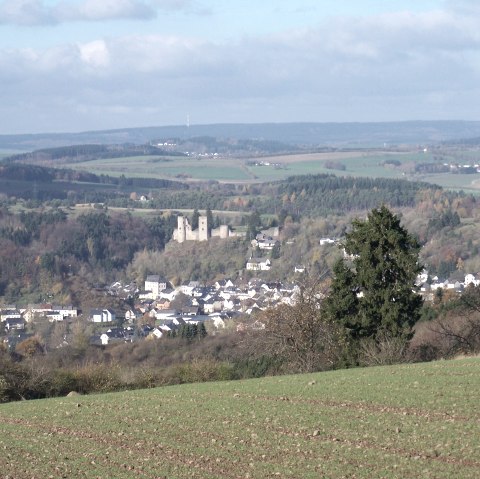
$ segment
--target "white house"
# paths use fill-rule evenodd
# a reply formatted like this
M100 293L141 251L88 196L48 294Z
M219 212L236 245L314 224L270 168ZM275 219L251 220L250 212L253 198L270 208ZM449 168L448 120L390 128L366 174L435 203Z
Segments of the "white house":
M2 310L0 313L0 320L3 322L9 319L19 319L22 317L19 311L15 309L10 309L6 310Z
M167 289L167 280L163 279L158 275L148 275L145 281L145 288L144 288L146 292L150 292L151 299L156 299L159 295L161 291Z
M71 305L66 306L60 305L53 305L52 308L53 311L58 312L64 319L68 317L71 318L76 318L78 315L78 308L76 308Z
M22 318L11 318L5 320L5 330L9 331L14 330L24 330L25 328L25 320Z
M180 289L182 293L188 296L192 296L195 289L195 288L199 287L200 283L197 281L186 281L181 285Z
M49 322L60 322L64 321L65 317L63 313L58 311L51 311L47 313L46 313L45 317L47 318Z
M119 328L113 328L109 329L100 335L100 340L102 345L107 345L112 343L113 342L124 342L127 340L124 329Z
M325 237L320 239L320 246L329 245L335 244L336 243L336 239L334 239Z
M174 318L179 315L178 311L174 309L167 309L163 310L157 310L155 313L155 318L158 320L165 320Z
M472 274L468 274L465 276L464 283L465 287L469 286L470 285L476 286L480 285L480 280L475 277L476 276Z
M233 282L229 279L222 279L224 280L219 280L215 282L214 287L216 290L223 289L233 288L235 286Z
M266 271L270 270L271 266L271 261L267 258L251 258L247 261L246 266L247 271L248 270L255 271Z
M172 301L174 300L178 293L178 291L174 289L170 288L167 288L159 292L158 297L158 298L163 299L170 301Z
M116 320L116 316L114 311L107 309L99 310L101 309L92 309L90 312L90 321L94 322L95 323L107 323L112 322Z

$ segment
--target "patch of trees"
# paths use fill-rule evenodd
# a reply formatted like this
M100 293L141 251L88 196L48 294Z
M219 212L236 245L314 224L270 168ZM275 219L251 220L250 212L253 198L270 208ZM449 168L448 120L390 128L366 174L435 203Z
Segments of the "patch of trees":
M344 177L339 177L332 175L309 175L305 176L290 177L287 181L278 184L277 193L282 199L282 207L288 211L296 211L308 216L332 214L339 214L351 211L368 210L376 207L380 204L387 204L391 207L413 207L416 203L418 194L422 189L435 190L440 190L440 187L418 182L410 182L405 180Z
M48 297L59 302L65 301L81 303L89 297L93 296L93 284L103 281L108 281L121 275L139 250L148 249L153 251L162 250L167 242L171 239L176 223L176 216L160 216L150 219L144 219L126 214L108 214L103 210L94 210L75 218L67 218L65 213L58 208L41 212L26 211L16 215L3 211L0 216L0 294L5 302L29 301L40 302Z
M384 167L385 166L401 167L402 163L400 160L394 159L388 159L383 162Z
M133 258L134 254L142 248L149 247L156 249L163 249L165 245L170 239L173 233L174 221L173 217L164 218L159 216L148 222L126 215L118 215L110 216L103 212L91 212L80 216L73 227L68 238L64 238L58 251L59 257L66 257L71 256L80 261L99 265L108 270L125 268Z
M0 227L0 237L10 240L17 245L22 246L27 246L35 239L39 239L41 228L48 226L52 226L58 223L65 222L67 217L64 211L60 209L53 209L46 212L29 212L21 211L18 217L19 224L15 224L15 222L5 222L8 224Z
M346 168L345 164L339 161L331 160L327 160L326 162L325 160L324 167L327 169L344 171L347 169Z
M139 249L135 254L127 270L129 276L136 279L139 284L150 274L157 274L161 272L168 279L176 285L188 280L195 280L206 282L225 277L236 277L239 271L244 269L248 251L248 243L242 238L231 238L227 240L213 239L207 242L187 242L180 244L173 242L169 243L164 251L157 250Z
M179 328L178 332L174 330L168 335L171 337L179 337L188 341L199 340L204 338L207 336L207 332L204 322L199 324L187 324L183 325Z
M17 344L13 352L0 345L0 403L15 400L63 396L73 391L82 394L99 393L195 382L230 380L257 377L272 371L272 365L267 361L253 362L239 345L237 333L225 333L207 336L205 329L198 326L196 338L178 335L164 340L145 340L132 343L120 343L105 347L89 346L85 332L80 332L70 345L49 349L45 340L37 335Z
M432 233L440 230L447 227L453 228L461 224L460 215L455 211L449 209L442 212L429 220L428 224L428 228Z
M450 171L454 174L476 174L478 169L472 166L458 166L454 168Z
M425 319L416 325L416 333L411 345L414 358L422 361L453 358L459 355L474 355L480 353L480 287L471 285L459 296L448 292L437 294L432 305L426 307Z
M32 181L50 183L55 179L55 170L50 169L38 166L18 164L12 164L2 163L0 166L0 178L9 180L26 181Z
M155 155L186 156L182 153L178 152L165 151L151 145L132 145L134 144L118 145L84 144L79 145L74 145L40 149L32 152L13 155L5 158L5 162L40 163L47 163L51 161L60 160L69 161L73 163L101 159L147 155Z
M434 174L437 173L446 173L450 172L450 166L437 163L416 163L415 166L415 172L418 173Z

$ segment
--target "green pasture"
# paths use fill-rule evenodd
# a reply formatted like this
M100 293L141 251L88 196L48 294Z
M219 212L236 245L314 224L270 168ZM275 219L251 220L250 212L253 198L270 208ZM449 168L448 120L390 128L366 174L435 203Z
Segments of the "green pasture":
M480 358L422 364L358 369L303 375L264 378L256 380L195 384L101 395L81 396L5 404L0 406L0 470L3 477L26 478L66 477L71 478L248 478L366 478L439 478L474 479L480 477L480 411L477 404L480 387Z
M429 152L408 152L402 153L358 151L354 152L325 154L327 153L288 155L264 158L271 163L280 163L280 167L248 165L245 159L167 157L147 156L101 159L77 163L70 165L76 169L82 169L97 174L116 176L174 179L182 181L215 180L234 183L263 182L282 180L290 176L314 174L333 174L341 176L351 175L365 177L419 180L440 185L447 188L474 190L480 188L474 181L480 179L480 175L432 174L413 175L400 168L384 163L389 160L395 160L405 166L420 163L434 162L438 154ZM442 153L443 160L462 161L471 161L479 153L468 151ZM329 159L340 163L345 166L345 170L324 168Z
M325 168L326 159L309 159L305 161L298 160L294 162L282 164L282 168L276 169L270 166L249 166L249 170L259 179L266 181L285 179L289 176L297 175L318 174L334 174L340 176L357 176L370 177L393 178L403 178L404 176L401 170L396 169L390 166L381 164L387 160L397 160L403 163L410 163L420 158L424 161L429 161L426 155L408 154L389 155L369 154L364 154L366 155L340 159L338 162L345 166L345 170L333 169Z
M75 163L74 168L83 169L93 173L115 176L138 177L172 179L186 179L207 180L211 179L237 181L251 179L251 175L245 169L242 162L237 160L213 159L209 158L205 159L187 158L181 157L161 158L153 156L138 156L122 158L101 159L85 162Z

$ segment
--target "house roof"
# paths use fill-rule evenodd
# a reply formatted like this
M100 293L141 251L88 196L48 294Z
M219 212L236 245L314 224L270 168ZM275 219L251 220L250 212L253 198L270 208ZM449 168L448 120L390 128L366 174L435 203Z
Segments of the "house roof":
M247 263L253 264L257 264L269 262L271 261L267 258L250 258Z
M146 278L146 282L154 282L163 283L167 283L166 279L163 278L158 275L148 275Z

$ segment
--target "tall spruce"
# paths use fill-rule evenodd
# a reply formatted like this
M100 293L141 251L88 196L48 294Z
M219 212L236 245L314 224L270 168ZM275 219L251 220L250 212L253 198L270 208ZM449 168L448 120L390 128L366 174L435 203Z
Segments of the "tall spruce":
M210 208L207 208L206 212L207 222L208 235L210 236L211 235L211 231L214 226L214 219L212 211Z
M199 220L200 214L198 210L198 209L195 208L192 215L191 222L191 226L192 230L194 230L198 229L199 225Z
M418 321L423 298L416 292L415 280L422 267L418 260L420 247L416 239L401 225L399 218L384 206L370 212L366 220L353 220L352 230L346 234L344 245L346 258L336 264L330 294L326 301L325 307L331 317L344 325L353 339L385 337L383 336L409 338L413 325Z

